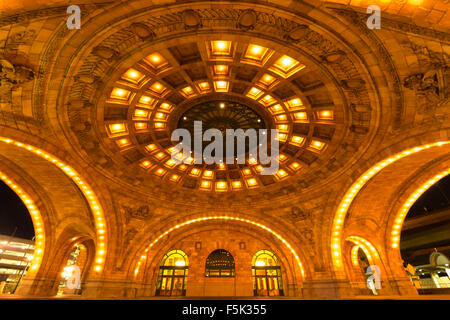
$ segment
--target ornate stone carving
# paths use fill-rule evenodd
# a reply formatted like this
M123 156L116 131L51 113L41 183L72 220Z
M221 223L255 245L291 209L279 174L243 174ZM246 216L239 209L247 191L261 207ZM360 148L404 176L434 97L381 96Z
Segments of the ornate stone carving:
M309 30L308 26L304 25L300 25L298 26L285 35L285 38L296 42L306 37L307 33L311 31L312 30Z
M118 56L118 52L108 47L104 46L96 46L92 51L92 53L103 59L110 60Z
M149 41L153 39L156 35L150 27L143 23L133 23L130 27L134 34L142 40L147 41Z
M449 75L448 72L449 68L443 68L439 69L433 69L423 73L413 74L405 78L403 83L404 87L414 91L418 99L419 113L426 113L431 111L441 104L446 104L449 102L448 85L446 81Z
M131 218L142 220L144 220L150 217L152 214L148 205L144 205L137 208L134 208L123 205L123 208L126 214Z
M189 9L190 10L185 10L182 14L183 24L184 22L185 28L186 29L190 29L194 28L195 29L201 27L202 25L201 19L199 15L196 11Z

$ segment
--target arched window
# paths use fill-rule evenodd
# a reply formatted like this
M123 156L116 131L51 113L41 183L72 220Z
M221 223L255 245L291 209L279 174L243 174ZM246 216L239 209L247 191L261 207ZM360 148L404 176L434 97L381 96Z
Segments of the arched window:
M167 253L162 259L160 265L156 293L157 296L182 296L186 295L186 284L188 268L188 257L183 251L179 250L172 250Z
M235 273L235 264L233 256L227 251L223 249L219 249L214 251L207 257L206 264L206 277L234 277Z
M266 250L260 250L254 255L252 263L252 269L254 284L254 296L280 296L284 295L281 274L281 269L280 264L278 260L275 255L271 252Z

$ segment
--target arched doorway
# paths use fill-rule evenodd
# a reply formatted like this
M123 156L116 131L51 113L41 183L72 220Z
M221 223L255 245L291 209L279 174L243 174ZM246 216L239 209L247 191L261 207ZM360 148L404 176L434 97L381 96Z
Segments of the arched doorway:
M160 265L157 283L156 296L182 296L186 295L186 283L189 263L187 255L182 250L170 250L162 259Z
M254 296L283 296L284 294L281 273L281 269L279 261L275 255L271 252L267 250L260 250L254 255L252 263L252 271L254 286Z
M235 264L233 256L227 251L223 249L217 249L210 253L206 260L205 277L235 277Z

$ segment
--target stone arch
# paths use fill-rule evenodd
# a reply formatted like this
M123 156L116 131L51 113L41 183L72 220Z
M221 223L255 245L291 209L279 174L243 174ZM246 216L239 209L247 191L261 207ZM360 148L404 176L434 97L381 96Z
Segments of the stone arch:
M258 229L241 225L235 223L214 221L206 221L199 225L194 224L195 228L179 229L165 239L155 244L152 249L142 255L139 260L142 264L138 274L135 273L136 269L134 269L135 263L130 267L130 273L133 272L136 284L144 290L144 295L152 295L152 286L155 281L157 275L155 266L158 266L161 258L167 252L176 248L180 249L178 243L195 236L201 233L205 235L211 232L215 232L220 231L223 236L229 233L236 235L237 232L260 244L256 249L269 248L276 254L279 259L282 266L283 278L286 283L287 288L289 283L289 295L300 295L301 281L303 281L298 268L297 262L290 251L281 243L278 242L269 234ZM190 267L196 264L198 271L204 276L206 258L211 251L215 249L226 249L235 258L236 268L245 268L244 273L248 272L246 281L251 284L251 264L253 256L251 252L234 247L230 247L230 243L224 240L218 244L213 240L208 240L202 246L202 255L194 258L191 256L197 252L191 248L186 249L181 248L188 256L190 260ZM142 286L137 284L143 280Z
M38 279L43 276L52 268L52 264L47 260L53 253L57 254L59 249L56 244L61 233L64 219L69 216L88 223L87 228L91 234L96 234L98 222L93 214L94 202L101 214L101 208L93 191L75 171L69 166L40 148L8 138L1 137L0 144L0 156L3 162L0 166L9 166L13 168L16 176L23 180L28 180L30 184L36 187L41 194L38 199L38 207L45 207L51 209L42 211L47 215L42 220L47 223L43 227L48 233L48 240L45 244L47 248L43 263L47 269L40 269L38 274L29 273L24 279L17 291L23 294L32 294L49 295L52 291L52 283L55 279L46 279L46 285L36 285L42 281Z

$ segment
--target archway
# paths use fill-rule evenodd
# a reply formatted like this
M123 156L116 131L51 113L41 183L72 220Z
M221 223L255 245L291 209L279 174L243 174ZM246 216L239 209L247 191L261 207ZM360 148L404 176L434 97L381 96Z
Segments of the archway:
M15 191L26 205L31 215L36 233L35 252L28 272L17 289L17 294L55 295L57 291L57 282L60 277L59 262L62 258L59 245L63 245L67 236L65 227L69 220L81 222L77 225L87 225L84 223L91 220L98 229L88 226L82 230L92 238L97 238L97 244L100 248L96 252L95 265L92 270L93 274L102 271L106 253L106 225L99 201L92 189L82 177L70 166L65 162L45 151L34 146L7 138L0 138L0 169L2 170L1 179ZM43 277L49 285L36 287L33 283ZM73 229L70 234L77 234Z
M280 263L278 259L275 254L270 251L266 250L261 250L254 254L252 265L252 271L254 283L254 296L283 296L284 294L283 284L282 280Z
M149 297L155 294L154 284L156 284L161 258L165 253L174 249L181 250L189 256L189 276L187 280L186 296L254 296L254 291L252 269L253 253L259 251L263 248L267 248L276 255L283 267L280 271L284 280L283 287L285 296L301 296L302 278L294 257L283 245L277 244L271 236L240 224L231 224L215 221L210 221L200 225L190 227L175 233L161 241L145 254L140 257L138 262L139 272L132 274L138 290L137 296ZM207 258L216 250L226 250L235 262L235 268L211 264L206 261L212 262Z
M408 208L428 188L446 171L450 164L448 142L442 141L410 148L385 158L377 162L363 173L352 185L341 202L334 218L331 241L334 267L338 277L347 277L344 268L341 252L341 237L346 238L356 232L373 244L379 255L380 266L384 274L382 281L386 284L385 294L417 294L409 279L401 262L400 252L398 248L399 232ZM383 196L374 198L373 194L383 194Z

